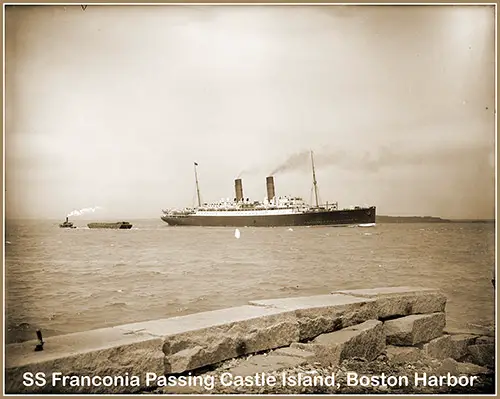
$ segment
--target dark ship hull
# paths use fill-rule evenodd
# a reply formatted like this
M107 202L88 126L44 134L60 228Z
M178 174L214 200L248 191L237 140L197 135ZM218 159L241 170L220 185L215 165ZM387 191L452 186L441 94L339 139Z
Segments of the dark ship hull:
M127 222L95 222L93 223L89 223L87 226L91 229L131 229L133 225Z
M58 227L63 228L77 228L72 224L74 223L62 223L58 225L60 226Z
M368 207L366 208L320 211L312 211L301 213L274 215L260 215L236 216L199 216L194 214L188 215L165 215L160 218L170 225L193 226L199 226L262 227L299 226L349 225L375 223L376 213L376 207Z

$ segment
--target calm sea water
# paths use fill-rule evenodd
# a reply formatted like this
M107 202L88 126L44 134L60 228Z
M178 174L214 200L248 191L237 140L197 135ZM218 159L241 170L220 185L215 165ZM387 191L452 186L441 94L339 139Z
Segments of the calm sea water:
M369 228L330 227L270 228L241 228L241 238L235 239L235 228L170 227L158 219L134 221L134 229L128 230L60 229L57 221L6 221L5 257L6 335L8 343L35 338L35 329L40 328L45 336L72 332L241 305L255 299L325 294L333 290L408 285L440 288L448 297L447 310L448 326L457 329L493 329L495 294L491 281L494 271L495 258L494 223L414 224L382 224ZM76 225L86 226L86 222L76 220Z

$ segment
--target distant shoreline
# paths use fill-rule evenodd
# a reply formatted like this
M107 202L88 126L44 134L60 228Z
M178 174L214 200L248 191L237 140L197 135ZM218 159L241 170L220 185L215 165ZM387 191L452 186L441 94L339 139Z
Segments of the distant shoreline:
M448 219L431 216L398 216L376 215L376 223L495 223L495 219ZM43 220L58 223L64 220L63 219L45 218L15 218L7 219L6 217L5 222L14 221L38 221ZM147 218L128 218L124 219L110 218L106 218L107 221L120 221L124 220L131 221L140 221L155 220L158 218L152 217ZM95 219L85 219L77 217L71 220L77 220L81 222L88 222L95 221Z
M495 219L444 219L439 217L427 216L396 216L376 215L376 223L495 223Z

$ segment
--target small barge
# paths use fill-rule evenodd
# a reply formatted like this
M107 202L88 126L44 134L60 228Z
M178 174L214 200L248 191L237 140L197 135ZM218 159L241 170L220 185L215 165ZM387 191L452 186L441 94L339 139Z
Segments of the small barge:
M131 229L133 225L132 224L128 222L123 221L121 222L97 222L89 223L87 226L91 229Z

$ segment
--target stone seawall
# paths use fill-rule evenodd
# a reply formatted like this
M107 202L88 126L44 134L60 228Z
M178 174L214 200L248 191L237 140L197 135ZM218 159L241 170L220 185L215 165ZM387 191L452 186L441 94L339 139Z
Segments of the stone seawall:
M456 365L466 365L467 373L486 374L494 367L494 338L463 334L453 335L444 333L446 296L434 289L405 287L387 287L375 289L340 291L325 295L252 301L244 306L51 337L46 339L43 351L34 352L36 341L7 345L5 352L5 393L133 393L153 390L162 384L162 377L201 375L209 368L234 360L235 364L223 366L232 375L244 376L262 372L272 372L307 364L323 367L335 367L350 359L363 359L371 362L382 354L396 362L407 362L416 357L423 356L454 361L455 370L466 370ZM198 389L192 389L197 393L211 393ZM180 388L169 393L185 392Z

